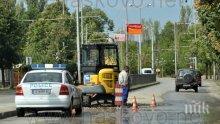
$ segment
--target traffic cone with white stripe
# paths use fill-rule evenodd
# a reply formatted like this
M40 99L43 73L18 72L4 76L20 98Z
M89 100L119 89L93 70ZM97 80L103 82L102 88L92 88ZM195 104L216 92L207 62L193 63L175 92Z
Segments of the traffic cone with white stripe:
M133 98L132 105L132 112L137 112L138 110L138 106L135 95Z
M150 106L151 108L155 108L157 105L154 93L152 99Z

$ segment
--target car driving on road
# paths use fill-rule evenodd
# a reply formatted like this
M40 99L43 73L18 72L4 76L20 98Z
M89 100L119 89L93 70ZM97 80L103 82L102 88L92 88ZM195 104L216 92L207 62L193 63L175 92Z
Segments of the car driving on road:
M68 116L72 116L72 110L75 109L75 114L80 114L82 111L82 94L81 90L76 87L72 77L68 71L67 70L59 69L47 69L45 64L45 68L43 69L38 70L34 70L27 72L21 81L20 84L17 85L16 90L15 102L16 106L17 114L18 117L23 117L27 111L32 111L36 113L36 115L38 111L45 110L61 110L65 112ZM35 67L40 67L40 65L35 65ZM49 65L50 68L54 65Z
M202 84L202 80L201 76L202 76L201 72L199 70L195 70L196 82L197 80L198 86L200 86L201 88Z
M194 69L180 69L178 72L178 76L177 74L175 82L176 86L175 88L176 92L179 92L179 89L186 89L184 90L190 89L194 89L196 93L197 91L198 93L198 83L196 77L196 73Z

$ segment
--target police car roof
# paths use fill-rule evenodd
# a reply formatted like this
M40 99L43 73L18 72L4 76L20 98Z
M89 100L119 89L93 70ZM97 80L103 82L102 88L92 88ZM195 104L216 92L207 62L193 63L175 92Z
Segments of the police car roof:
M27 73L33 73L46 72L50 72L61 73L67 70L57 70L59 69L55 70L50 70L44 69L46 70L32 70Z

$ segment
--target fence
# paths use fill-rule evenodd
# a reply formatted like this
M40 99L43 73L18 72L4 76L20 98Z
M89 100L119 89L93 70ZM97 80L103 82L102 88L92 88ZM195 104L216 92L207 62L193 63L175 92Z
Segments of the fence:
M10 85L11 74L11 70L9 69L5 69L4 71L5 79L5 83L6 85ZM2 70L0 68L0 82L2 82Z
M144 85L150 84L156 82L156 74L144 74L146 75L142 74L141 75L137 74L131 74L129 77L129 84L131 88L134 86L140 85L140 87Z

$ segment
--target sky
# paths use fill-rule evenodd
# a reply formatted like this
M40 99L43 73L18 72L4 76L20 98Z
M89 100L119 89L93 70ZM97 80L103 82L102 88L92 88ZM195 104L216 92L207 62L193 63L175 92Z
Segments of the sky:
M139 23L140 21L140 9L141 11L141 18L144 19L148 20L150 19L154 21L154 20L158 20L160 23L161 27L168 21L173 21L171 22L178 21L179 19L179 15L181 6L184 5L188 5L192 7L193 7L193 0L188 0L187 4L185 1L187 0L84 0L83 1L83 5L88 5L94 7L99 8L106 12L109 18L113 20L115 25L115 32L119 29L123 29L125 25L126 21L126 1L128 2L127 13L128 11L128 23ZM70 9L70 11L74 11L76 0L66 0L67 3Z
M139 23L140 21L140 9L141 11L141 18L143 19L155 21L158 20L160 23L160 27L162 28L168 20L174 22L179 20L179 15L181 7L182 6L188 5L192 7L193 9L193 4L194 0L187 0L186 4L185 0L80 0L78 1L83 1L83 5L85 6L86 5L91 6L95 8L99 8L105 12L108 16L108 17L114 21L115 26L114 31L116 31L119 29L124 29L126 22L126 1L128 4L127 8L128 18L128 23ZM76 6L76 2L77 0L65 0L70 12L76 11L75 10ZM57 0L48 0L48 4L49 3L56 1Z

